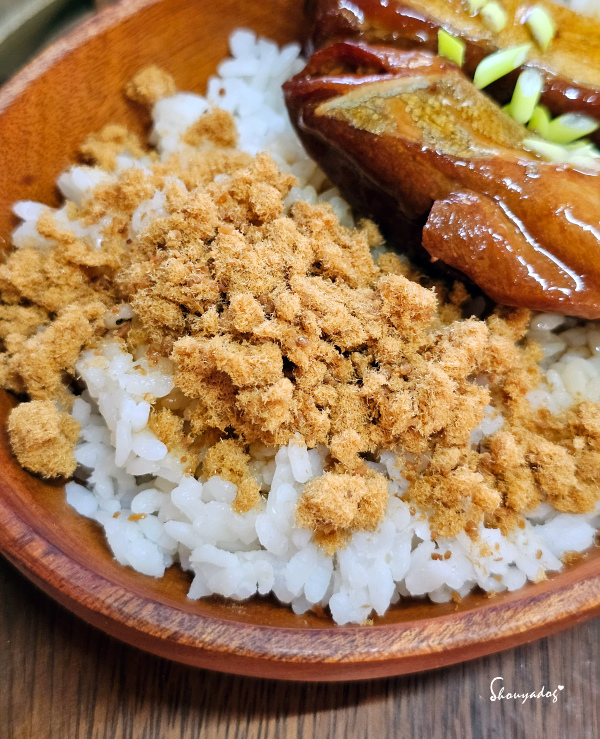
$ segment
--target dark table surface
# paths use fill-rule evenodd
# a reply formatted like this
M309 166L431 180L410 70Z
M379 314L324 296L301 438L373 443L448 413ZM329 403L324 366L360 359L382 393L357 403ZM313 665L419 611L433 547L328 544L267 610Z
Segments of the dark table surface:
M600 668L599 663L600 619L517 649L448 668L393 679L341 684L298 684L228 676L174 664L124 645L85 624L41 593L0 556L0 737L12 739L81 738L182 739L202 737L209 739L311 739L458 738L597 739L600 735ZM491 700L490 681L502 676L506 692L556 691L557 698Z

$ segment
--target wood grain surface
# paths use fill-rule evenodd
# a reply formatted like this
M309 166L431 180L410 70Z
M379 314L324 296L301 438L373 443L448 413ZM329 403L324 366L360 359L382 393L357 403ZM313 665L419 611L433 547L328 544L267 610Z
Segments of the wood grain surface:
M600 665L597 658L600 635L600 620L590 621L571 630L507 652L451 667L407 677L342 684L297 684L228 676L178 665L128 647L85 624L46 597L0 557L0 739L112 739L118 737L133 739L378 739L412 737L416 739L538 739L594 739L600 736ZM524 703L509 700L490 702L490 680L502 675L506 688L521 692L565 685L554 705L551 698Z

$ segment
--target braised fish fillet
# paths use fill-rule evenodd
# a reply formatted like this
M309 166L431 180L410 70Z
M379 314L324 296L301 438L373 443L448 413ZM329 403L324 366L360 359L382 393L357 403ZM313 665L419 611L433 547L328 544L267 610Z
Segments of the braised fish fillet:
M557 33L548 50L543 53L533 42L525 65L541 70L546 81L541 100L554 116L566 112L580 112L600 119L600 23L546 0L527 2L520 0L503 0L502 5L508 16L507 26L497 34L489 30L478 16L469 15L463 0L411 0L407 2L391 0L307 0L306 9L311 22L310 52L335 41L353 40L395 47L403 50L419 48L436 52L438 47L438 31L441 27L466 43L463 71L472 78L479 63L485 56L498 50L533 41L523 21L534 4L546 9L556 25ZM489 87L490 93L502 104L509 102L520 68Z
M477 90L457 66L426 51L406 51L343 41L315 53L306 68L283 87L292 121L307 149L354 207L382 222L406 251L424 248L430 257L463 273L493 299L505 304L590 318L600 317L600 182L598 174L541 161L523 147L528 131L504 113L492 99Z

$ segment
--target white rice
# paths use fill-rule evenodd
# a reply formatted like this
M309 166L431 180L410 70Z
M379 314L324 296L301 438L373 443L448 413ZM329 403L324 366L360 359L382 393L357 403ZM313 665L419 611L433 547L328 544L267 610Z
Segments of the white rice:
M326 447L308 450L299 439L277 450L253 443L251 470L267 496L251 511L241 516L230 509L237 487L220 477L193 479L148 428L149 395L161 399L173 389L172 367L168 359L151 366L144 357L126 354L117 340L108 337L96 351L83 352L76 366L88 389L75 400L72 413L82 426L76 453L79 481L66 484L66 499L75 510L101 524L116 560L149 576L160 577L175 561L194 574L188 597L195 599L215 593L238 600L271 592L299 614L317 604L329 607L336 623L361 623L374 612L383 615L391 603L408 596L427 596L434 602L448 601L455 592L463 596L477 586L490 593L515 590L563 567L560 558L567 552L581 552L589 548L600 525L600 507L586 515L560 514L545 504L528 516L525 527L503 535L499 530L480 527L480 541L473 542L464 532L455 537L432 541L427 516L401 499L409 484L402 474L404 458L388 451L370 465L388 477L390 497L386 516L375 533L355 533L346 547L330 558L311 541L312 533L295 525L295 506L307 481L322 474ZM288 196L288 205L296 199L330 202L344 224L353 225L350 209L334 188L318 195L325 176L305 154L286 116L280 85L303 66L298 44L282 48L245 30L237 30L230 39L232 57L220 63L218 76L209 79L206 97L181 92L155 105L152 140L163 159L182 147L179 136L214 103L233 114L240 132L240 147L253 154L267 149L282 169L297 175L300 184ZM543 384L529 395L532 403L557 412L585 398L600 402L600 324L584 324L558 315L540 314L534 318L531 334L545 350ZM100 180L114 176L89 167L75 166L60 176L57 184L65 197L79 203ZM34 242L41 250L52 244L37 233L35 222L46 206L22 201L13 210L23 221L12 236L16 248ZM136 238L163 210L164 194L158 190L152 199L140 204L131 221L131 237ZM97 248L102 248L102 223L89 228L68 219L66 206L54 212L59 221ZM504 423L491 410L471 438L475 447ZM121 306L106 315L107 329L132 316L130 306ZM149 166L149 160L119 155L119 169ZM431 559L433 551L452 554L448 559Z

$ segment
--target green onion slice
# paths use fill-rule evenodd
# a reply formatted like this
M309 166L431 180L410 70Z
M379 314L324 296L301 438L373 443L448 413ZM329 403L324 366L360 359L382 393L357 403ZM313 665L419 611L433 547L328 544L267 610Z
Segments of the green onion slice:
M539 156L547 161L554 163L563 163L569 160L570 153L562 146L535 138L525 138L522 142L523 147Z
M589 116L578 113L566 113L550 121L545 138L554 143L561 144L569 144L596 131L600 126L599 122Z
M588 138L582 138L574 142L564 145L564 148L570 151L573 151L581 149L585 149L589 148L591 150L595 149L595 147Z
M593 172L595 173L600 172L600 164L597 157L585 155L571 156L568 161L568 164L573 167L588 172Z
M585 138L573 143L564 145L565 149L571 152L571 156L587 156L593 158L600 158L600 150Z
M546 139L551 118L548 109L542 105L537 105L534 110L528 124L528 128L535 131L544 138Z
M525 124L532 118L540 97L544 84L544 79L542 74L537 70L532 68L528 68L519 75L511 101L509 105L509 113L518 123Z
M464 41L452 35L443 29L438 29L438 54L454 62L461 68L464 62L466 45Z
M522 143L524 148L551 163L556 164L566 164L569 166L588 173L600 173L600 151L591 144L587 144L577 147L572 147L563 146L536 138L525 138Z
M488 0L467 0L470 14L476 15L486 3Z
M499 33L506 26L508 19L507 13L497 0L492 0L486 3L481 10L480 15L485 25L491 30L496 33Z
M536 5L529 12L526 16L525 21L532 36L542 51L546 51L548 48L556 33L556 27L551 16L542 6Z
M524 62L531 47L531 44L525 44L498 51L484 58L479 64L475 72L474 81L475 86L479 89L483 88L521 66Z

